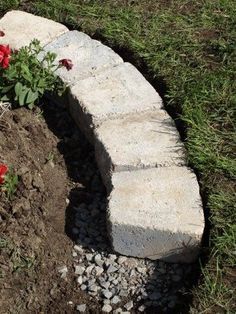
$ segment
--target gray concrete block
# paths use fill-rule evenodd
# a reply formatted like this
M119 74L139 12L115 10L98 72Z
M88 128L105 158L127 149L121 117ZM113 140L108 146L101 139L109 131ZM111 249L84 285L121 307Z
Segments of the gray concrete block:
M29 44L32 40L36 38L40 41L43 46L47 44L59 36L68 31L67 27L61 24L45 18L21 11L11 11L6 13L2 19L0 19L0 30L4 32L5 36L0 38L0 44L9 44L11 48L18 49Z
M180 139L178 132L173 121L165 110L155 110L157 111L131 115L117 119L104 121L96 130L95 135L95 152L97 163L105 184L109 191L111 183L111 176L113 172L116 172L146 168L164 167L176 165L182 165L186 164L185 159L185 153L184 146Z
M113 189L109 198L108 216L109 230L114 250L124 255L153 259L162 259L171 262L179 262L188 263L194 261L198 254L204 227L204 218L201 199L199 192L199 188L195 174L185 167L174 167L169 167L140 170L138 171L114 173L112 177Z
M162 100L156 91L135 67L128 63L124 63L114 67L81 81L71 88L70 99L70 107L72 115L89 139L92 141L93 135L93 129L103 121L109 119L114 119L131 114L145 112L162 108Z
M71 86L75 84L80 80L89 77L98 72L110 67L114 66L123 62L122 58L117 54L110 48L102 44L98 40L93 40L87 35L81 32L75 31L70 31L60 37L45 47L45 51L53 52L57 54L56 62L62 59L71 59L73 64L73 68L67 72L64 67L60 69L56 72L63 81Z

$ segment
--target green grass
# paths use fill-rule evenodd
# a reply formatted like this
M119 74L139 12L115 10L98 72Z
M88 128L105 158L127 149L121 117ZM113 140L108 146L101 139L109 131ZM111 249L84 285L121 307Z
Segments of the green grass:
M194 291L194 301L191 309L192 313L232 313L236 311L235 307L233 274L236 263L236 195L235 191L236 163L235 159L236 143L235 123L236 101L235 91L236 87L235 75L236 71L236 2L228 0L165 1L149 0L88 1L76 0L26 1L6 0L0 7L1 12L13 8L20 8L68 24L75 29L79 29L93 36L102 38L104 42L117 49L121 48L129 54L134 62L142 71L144 67L146 73L153 81L163 79L166 85L165 94L166 107L176 117L184 128L184 136L190 165L195 169L198 175L204 200L210 223L210 235L207 261L202 268L202 277L198 286Z

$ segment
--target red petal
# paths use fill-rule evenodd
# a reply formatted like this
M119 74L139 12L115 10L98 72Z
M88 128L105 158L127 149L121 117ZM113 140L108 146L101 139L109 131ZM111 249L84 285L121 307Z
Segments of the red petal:
M4 176L8 170L8 167L6 165L2 164L1 166L0 164L0 184L3 184L4 182Z
M4 53L5 56L9 56L11 52L11 50L9 46L10 45L0 45L0 51Z
M7 165L3 164L0 164L0 176L5 175L5 174L8 170L8 169Z
M8 68L9 64L9 60L11 60L7 57L8 58L4 58L2 62L2 68L4 69Z
M4 57L3 51L2 53L0 50L0 63L3 61Z
M59 63L64 66L65 66L67 70L71 70L73 66L72 60L70 59L63 59L59 60Z

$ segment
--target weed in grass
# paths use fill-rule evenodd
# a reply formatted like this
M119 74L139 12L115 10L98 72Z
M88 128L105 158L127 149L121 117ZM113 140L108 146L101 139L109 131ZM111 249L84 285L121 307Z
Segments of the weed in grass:
M217 257L216 259L216 264L211 268L202 268L202 274L204 279L202 284L196 289L195 294L198 299L198 303L197 308L193 309L190 311L192 314L201 313L233 313L233 307L235 307L234 301L235 297L233 289L226 283L222 280L223 272L219 265Z
M213 256L217 256L221 260L221 264L223 264L226 266L230 266L232 267L236 265L236 224L232 225L228 225L224 230L222 234L215 237L214 253Z

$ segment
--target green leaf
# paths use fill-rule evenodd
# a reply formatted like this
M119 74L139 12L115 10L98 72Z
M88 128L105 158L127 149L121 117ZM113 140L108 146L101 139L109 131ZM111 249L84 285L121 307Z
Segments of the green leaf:
M46 84L45 85L45 80L42 78L40 78L37 84L39 88L45 88Z
M22 91L23 85L19 82L17 82L15 86L15 92L17 97L19 97Z
M24 106L25 104L25 98L29 90L30 89L25 89L24 91L23 89L19 96L19 102L20 106Z
M23 72L22 71L22 75L25 79L26 80L30 82L33 80L32 74L31 74L29 69L28 66L24 65L26 64L21 64L21 68Z
M12 68L14 69L11 68L11 71L8 71L6 75L5 75L8 80L15 80L16 76L17 78L17 73L16 69Z
M31 111L33 109L34 105L34 103L30 103L29 105L28 103L28 107Z
M27 95L26 102L27 104L34 103L37 98L38 100L38 96L39 96L37 91L35 92L34 92L30 89Z
M1 97L1 101L9 101L10 100L8 96L7 95L3 95L5 96Z
M15 85L9 85L11 86L6 86L1 89L2 94L3 93L6 93L10 91L14 86Z

